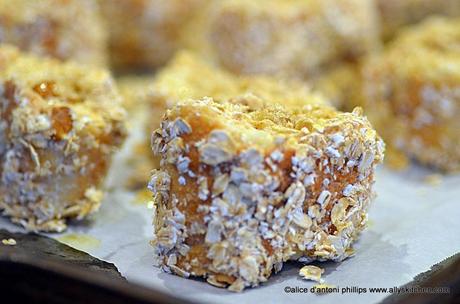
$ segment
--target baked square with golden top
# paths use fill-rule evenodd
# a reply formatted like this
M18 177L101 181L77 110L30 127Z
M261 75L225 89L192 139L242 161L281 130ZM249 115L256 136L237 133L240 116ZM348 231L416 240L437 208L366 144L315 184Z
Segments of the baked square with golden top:
M215 56L215 60L230 71L240 74L278 74L301 77L310 77L319 73L325 68L343 61L353 60L379 47L379 40L377 12L373 1L361 0L268 0L224 0L210 10L208 18L209 22L205 22L202 30L205 37L202 43L193 47ZM197 35L196 30L188 35Z
M124 120L125 114L113 80L107 71L80 66L74 63L63 63L53 59L48 59L20 53L16 48L5 46L0 48L0 180L0 209L15 222L20 224L30 230L61 231L66 228L66 219L71 218L81 219L98 208L103 197L102 184L110 164L111 156L116 148L122 144L125 136Z
M210 284L236 291L265 282L273 272L280 271L285 261L341 260L353 254L351 245L365 225L368 205L373 197L374 168L382 161L384 145L367 120L357 110L352 113L339 113L331 107L305 103L304 107L283 107L266 100L255 106L241 104L242 97L236 102L215 102L210 98L182 101L166 112L161 127L152 135L153 152L162 159L160 169L154 172L149 186L154 194L155 208L153 245L158 264L166 271L186 277L192 276L205 277Z
M101 66L105 66L107 62L107 34L101 18L96 0L0 0L0 43L13 44L22 50L41 55L51 56L60 59L66 60L71 59L81 63Z
M167 62L181 46L181 32L195 12L200 9L201 5L212 0L98 0L107 23L110 37L110 55L113 66L119 70L133 70L159 67Z
M435 18L401 32L384 53L369 60L365 65L364 78L364 91L367 114L391 148L399 150L422 163L446 171L460 171L460 165L460 19Z

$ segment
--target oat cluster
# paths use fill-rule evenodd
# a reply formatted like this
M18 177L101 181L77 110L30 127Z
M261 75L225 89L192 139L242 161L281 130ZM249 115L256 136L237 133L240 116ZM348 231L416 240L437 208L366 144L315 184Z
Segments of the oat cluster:
M50 59L46 59L20 53L15 47L1 46L0 52L0 209L14 221L30 230L61 231L66 228L66 219L71 218L81 219L98 208L103 196L101 186L108 169L114 149L122 144L125 134L124 122L125 113L120 104L121 98L115 89L113 80L108 72Z
M364 84L365 106L370 119L392 148L402 151L422 163L446 171L460 171L460 165L460 119L460 42L460 23L458 19L434 18L404 31L389 45L387 50L381 54L375 56L366 62L364 72Z
M315 260L329 260L340 261L354 253L351 246L366 223L368 206L373 196L374 168L383 158L384 144L358 109L351 113L340 113L327 106L305 103L304 107L286 108L262 99L263 106L241 102L244 97L239 97L237 102L215 102L210 98L180 102L166 112L160 128L152 135L152 146L155 154L162 159L160 169L154 171L149 187L154 194L155 208L153 245L158 263L163 270L187 277L192 276L205 277L210 284L236 291L265 282L272 273L281 270L284 262L291 260L307 262Z

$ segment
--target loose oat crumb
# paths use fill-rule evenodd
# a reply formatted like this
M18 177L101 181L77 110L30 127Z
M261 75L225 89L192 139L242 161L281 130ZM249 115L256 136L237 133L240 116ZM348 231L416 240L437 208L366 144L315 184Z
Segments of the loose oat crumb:
M321 276L324 271L325 270L321 268L313 265L308 265L303 267L302 267L299 272L299 275L303 277L303 279L308 280L316 281L317 282L321 282Z
M11 238L7 239L3 239L2 242L3 245L12 246L18 245L17 244L17 243L15 239Z

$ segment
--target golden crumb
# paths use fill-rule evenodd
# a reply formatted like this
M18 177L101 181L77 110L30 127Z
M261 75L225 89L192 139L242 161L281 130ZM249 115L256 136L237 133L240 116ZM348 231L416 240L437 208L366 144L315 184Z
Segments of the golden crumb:
M17 245L17 243L15 239L11 238L7 239L2 239L2 244L5 245L9 246L13 246Z
M324 272L324 269L321 268L313 265L308 265L303 267L302 267L299 272L299 275L303 277L302 278L306 280L310 280L314 281L321 282L321 276Z

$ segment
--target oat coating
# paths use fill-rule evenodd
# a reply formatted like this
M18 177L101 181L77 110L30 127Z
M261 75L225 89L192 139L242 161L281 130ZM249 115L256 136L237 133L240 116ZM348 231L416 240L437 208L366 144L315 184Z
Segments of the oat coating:
M251 1L239 0L224 0L211 9L208 18L210 22L203 22L201 30L204 36L200 45L191 46L209 55L213 55L216 61L229 70L238 74L278 74L303 78L315 76L323 70L340 62L351 61L379 48L379 36L377 11L373 1L361 0L255 0Z
M391 43L383 54L376 56L368 61L365 66L364 79L364 89L366 110L369 117L386 141L390 148L402 151L422 163L446 171L460 171L460 120L460 47L460 19L450 19L434 18L404 31Z
M453 17L460 17L460 1L456 0L443 0L439 1L427 0L377 0L378 8L382 24L382 30L384 38L388 39L393 37L397 34L399 30L405 26L412 25L420 22L430 16L437 15L441 15Z
M303 107L284 107L263 99L263 106L252 107L251 103L215 102L210 98L180 102L167 111L160 128L152 135L152 144L155 155L161 156L161 168L154 172L149 187L154 194L155 208L153 245L158 264L166 271L186 277L192 276L205 277L210 284L236 291L265 282L273 272L281 270L283 263L289 260L299 260L304 262L330 260L339 261L353 254L351 246L366 223L368 205L373 197L374 167L382 161L384 144L358 109L352 113L341 113L328 106L306 103Z
M209 0L99 0L100 5L108 26L110 39L110 56L113 67L118 70L129 70L155 68L164 64L173 56L175 51L180 48L181 32L187 23L188 19L192 17L195 11L199 10L201 5Z
M107 71L80 66L74 63L65 63L21 53L15 48L3 45L0 49L0 171L0 209L15 222L20 224L29 230L54 231L63 231L66 227L66 219L71 218L81 219L98 208L103 197L102 184L110 164L110 160L115 148L121 145L125 136L124 120L125 114L113 80Z
M38 55L49 56L65 60L71 59L81 63L101 66L105 66L107 62L107 34L100 14L98 5L95 0L0 0L0 43L13 44L22 50L31 52Z

